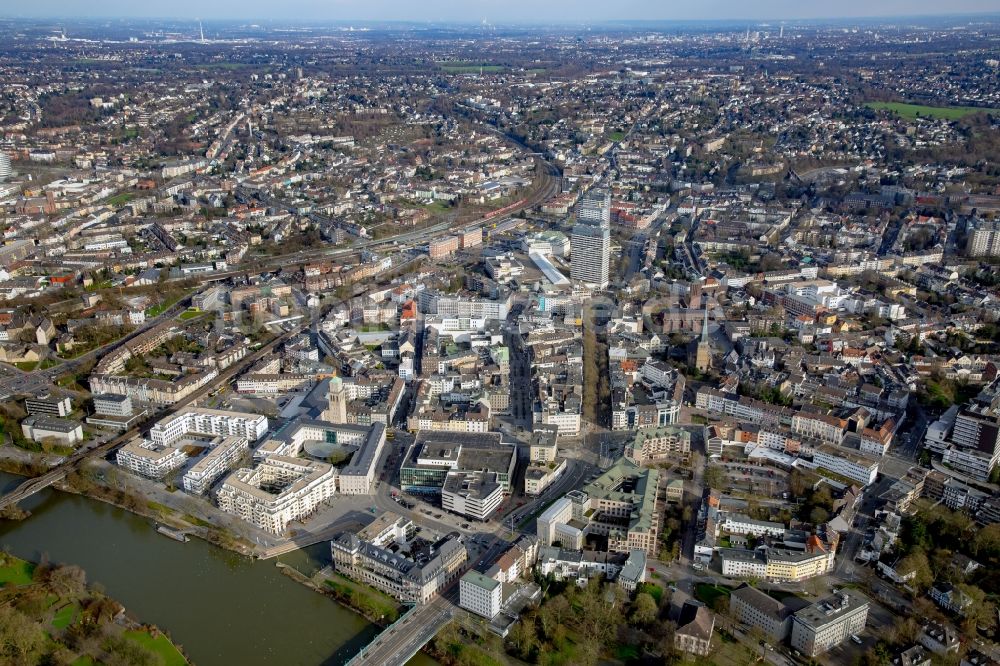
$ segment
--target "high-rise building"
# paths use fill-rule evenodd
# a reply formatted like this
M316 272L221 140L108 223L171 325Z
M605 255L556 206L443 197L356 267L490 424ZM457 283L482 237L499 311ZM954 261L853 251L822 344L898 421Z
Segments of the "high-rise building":
M581 196L577 206L577 223L573 228L571 235L571 280L600 289L607 288L610 256L610 192L602 189L593 189Z
M969 257L1000 256L1000 221L995 220L989 221L981 219L970 220L968 227L967 253Z
M579 223L600 226L610 225L611 202L610 191L603 189L594 188L583 194L577 204L577 219Z
M9 177L12 173L11 159L6 153L0 152L0 181L2 181Z
M573 227L571 243L571 280L601 289L607 288L609 281L610 231L608 226L594 226L586 224L578 224Z

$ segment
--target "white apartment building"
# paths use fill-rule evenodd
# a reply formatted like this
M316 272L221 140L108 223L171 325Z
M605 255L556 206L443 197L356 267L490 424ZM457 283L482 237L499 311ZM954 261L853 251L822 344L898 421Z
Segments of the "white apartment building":
M470 571L460 578L460 607L488 619L494 618L501 611L502 597L502 583L475 571Z
M140 475L154 479L161 479L171 472L184 464L188 456L182 451L172 447L160 445L150 441L137 438L123 446L116 454L116 461L119 466Z
M156 423L150 431L150 437L156 444L167 445L172 444L189 433L227 437L234 436L246 438L248 442L255 443L267 432L268 422L266 416L249 413L201 408L188 408L169 416Z
M213 483L225 473L234 467L249 450L247 439L243 437L228 437L216 443L207 454L186 472L182 479L182 485L185 491L195 494L201 494L208 490Z
M267 532L277 535L282 534L290 522L306 517L322 503L336 495L337 475L335 467L321 462L283 456L271 456L253 468L244 468L230 474L216 493L216 498L220 509L237 516Z

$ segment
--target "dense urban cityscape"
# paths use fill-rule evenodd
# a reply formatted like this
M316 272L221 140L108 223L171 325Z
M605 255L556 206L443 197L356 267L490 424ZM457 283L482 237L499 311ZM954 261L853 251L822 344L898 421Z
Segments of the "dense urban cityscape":
M987 666L1000 658L1000 15L881 19L612 23L576 26L113 19L0 19L0 395L0 545L0 662L14 664L442 664L818 664ZM62 527L27 531L72 508ZM342 608L351 621L305 624ZM55 535L63 530L91 545L73 550ZM177 565L194 552L210 565Z

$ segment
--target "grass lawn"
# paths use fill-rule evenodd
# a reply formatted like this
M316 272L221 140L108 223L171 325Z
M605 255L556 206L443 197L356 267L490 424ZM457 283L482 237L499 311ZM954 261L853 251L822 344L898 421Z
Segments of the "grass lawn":
M126 631L124 634L126 638L135 642L155 653L159 655L162 659L163 666L185 666L188 662L178 649L175 647L167 637L161 634L155 639L147 632L143 631Z
M196 308L189 308L181 313L178 318L183 321L185 321L196 318L200 316L204 313Z
M614 142L618 142L622 141L625 137L625 133L618 131L611 133L608 137L610 141Z
M948 120L957 120L973 113L997 111L998 110L984 107L966 107L962 106L934 107L922 105L891 102L870 102L865 105L876 110L887 110L895 113L904 118L913 119L920 117L929 117Z
M395 621L399 616L399 606L395 599L379 591L351 580L338 573L335 578L325 580L326 584L340 597L355 608L374 616L380 615L390 622Z
M135 194L131 193L122 193L117 195L113 196L106 200L105 204L112 206L122 206L135 198Z
M156 511L162 515L170 515L174 513L174 510L167 506L153 501L148 501L147 506L152 510Z
M32 574L36 565L26 561L14 558L10 558L12 562L6 566L0 568L0 585L26 585L32 583Z
M659 605L663 594L663 588L658 585L647 583L642 583L636 592L644 592L650 594L656 601Z
M25 362L15 362L14 365L21 370L30 372L35 370L39 362L35 361L29 361Z
M55 613L51 623L53 627L58 630L65 629L74 622L79 611L79 604L73 603L65 606Z
M88 655L82 655L72 662L71 666L96 666L93 658Z
M184 294L180 294L175 297L172 297L159 304L147 308L146 313L146 317L154 317L158 316L167 310L183 298Z
M720 597L729 597L732 591L728 588L720 585L705 583L700 583L695 586L694 594L695 598L705 603L710 608L714 608L713 602Z

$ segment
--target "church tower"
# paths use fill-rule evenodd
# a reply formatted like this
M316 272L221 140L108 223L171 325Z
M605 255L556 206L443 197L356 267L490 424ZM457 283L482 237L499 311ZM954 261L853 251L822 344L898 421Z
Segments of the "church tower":
M704 318L702 331L700 339L697 344L694 365L700 372L705 372L711 368L712 359L711 346L709 337L708 318L708 308L706 303L704 311Z

